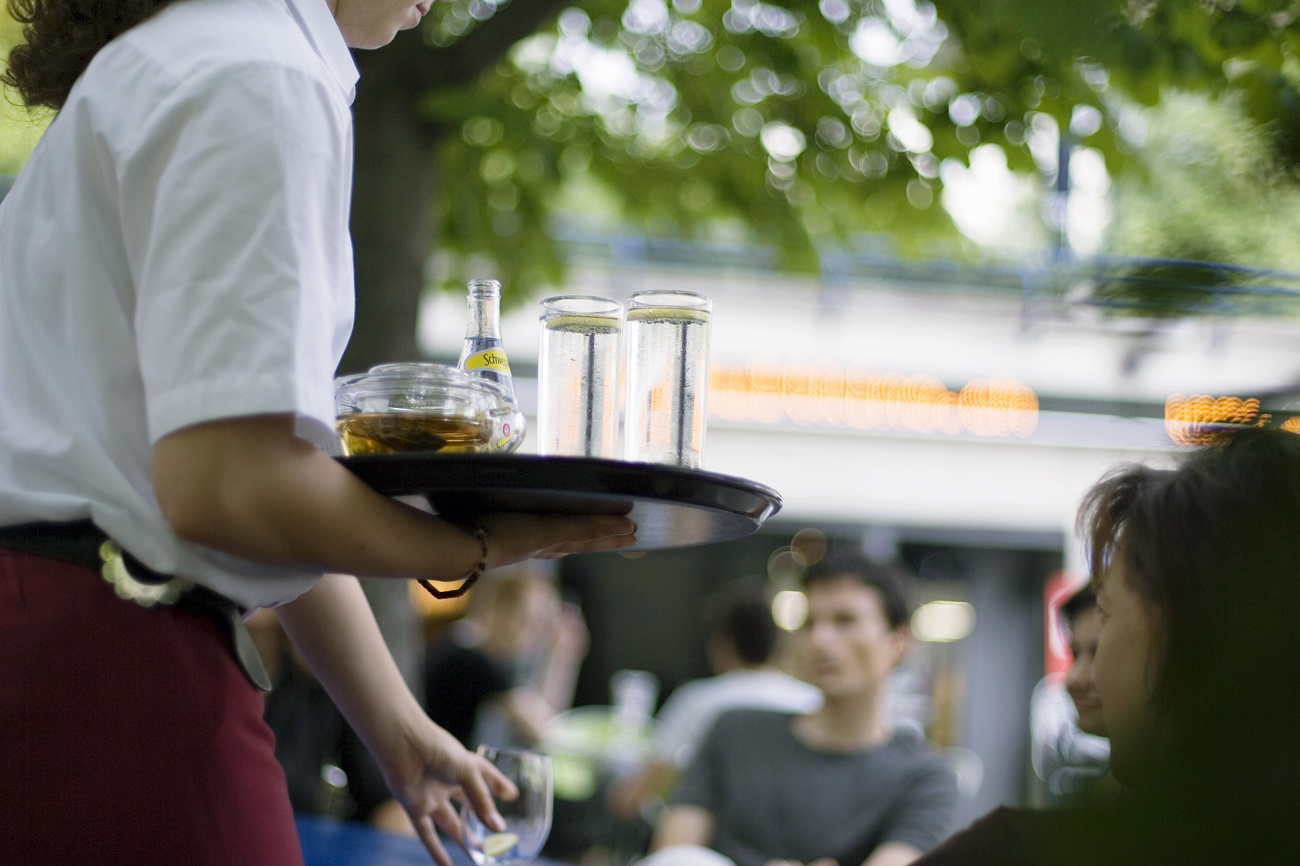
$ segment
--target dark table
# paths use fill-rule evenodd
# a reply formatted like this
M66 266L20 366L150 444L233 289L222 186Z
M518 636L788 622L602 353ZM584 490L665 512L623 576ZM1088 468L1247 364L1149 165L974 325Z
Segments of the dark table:
M363 824L313 816L299 815L295 819L302 849L305 866L431 866L434 862L421 842L375 830ZM473 861L454 843L444 839L444 844L456 866L474 866ZM539 859L533 862L538 866L564 866L554 861Z

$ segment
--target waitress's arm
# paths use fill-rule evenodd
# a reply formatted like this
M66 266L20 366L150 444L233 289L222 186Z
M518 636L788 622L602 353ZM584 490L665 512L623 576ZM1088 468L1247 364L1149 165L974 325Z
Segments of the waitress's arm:
M489 789L503 795L515 794L513 787L486 761L465 750L455 738L429 720L408 689L384 643L367 602L355 578L330 573L301 597L276 609L280 621L297 648L355 730L378 760L391 790L408 813L420 838L441 866L452 866L434 828L437 824L452 838L463 839L463 825L451 802L451 793L459 787L477 812L499 828Z
M184 428L161 438L153 448L152 482L163 515L177 534L190 541L264 563L313 566L323 570L375 576L455 581L472 570L481 555L481 545L471 534L436 517L374 492L331 457L295 435L292 415L263 415L217 421ZM635 543L634 526L628 518L613 516L550 516L499 514L485 517L490 568L537 556L614 549Z

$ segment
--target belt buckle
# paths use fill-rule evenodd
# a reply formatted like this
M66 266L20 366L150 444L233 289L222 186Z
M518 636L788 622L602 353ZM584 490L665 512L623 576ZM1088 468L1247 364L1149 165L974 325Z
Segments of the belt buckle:
M100 544L99 553L102 564L101 573L106 581L113 585L115 593L118 597L149 609L157 604L168 605L175 604L182 594L193 586L190 582L181 578L173 577L163 583L143 583L129 573L120 547L110 539Z

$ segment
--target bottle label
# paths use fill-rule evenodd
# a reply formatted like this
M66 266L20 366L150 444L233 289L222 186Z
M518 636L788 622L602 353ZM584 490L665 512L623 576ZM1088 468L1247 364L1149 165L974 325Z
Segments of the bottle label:
M494 348L472 354L466 358L463 366L466 371L483 370L490 370L510 374L510 368L506 354L501 348Z

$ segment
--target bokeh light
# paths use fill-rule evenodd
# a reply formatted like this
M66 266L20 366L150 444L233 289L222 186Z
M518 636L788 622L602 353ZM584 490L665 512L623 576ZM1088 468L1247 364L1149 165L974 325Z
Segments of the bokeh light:
M828 544L825 534L814 528L806 528L796 533L791 542L791 549L800 553L806 566L812 566L823 559L828 549Z
M1167 400L1165 406L1165 428L1170 438L1178 445L1190 447L1212 443L1224 425L1250 425L1259 418L1260 401L1255 398L1244 399L1231 396L1212 397L1208 395L1191 395L1173 394Z
M974 627L976 619L974 607L968 603L957 601L935 601L922 605L913 615L911 621L911 629L914 636L919 640L930 642L951 642L963 639L970 634Z
M774 622L782 629L786 631L795 631L801 628L806 621L808 609L807 597L802 592L794 590L783 590L774 596L772 604L772 614Z
M767 565L768 578L777 585L789 585L797 583L801 577L807 565L803 554L798 550L787 546L776 550L769 557Z
M1012 378L973 379L955 393L933 376L922 374L875 373L850 366L847 370L831 362L782 364L770 358L754 358L744 366L715 364L710 376L709 415L719 420L775 424L786 420L804 426L850 427L867 430L897 430L920 433L969 434L990 437L1028 437L1038 428L1038 397L1030 387Z

